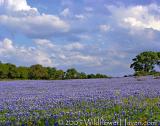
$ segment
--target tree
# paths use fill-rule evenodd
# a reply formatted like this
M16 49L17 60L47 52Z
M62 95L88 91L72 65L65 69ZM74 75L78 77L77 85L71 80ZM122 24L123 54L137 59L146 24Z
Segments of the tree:
M55 76L56 74L56 68L47 67L48 75L48 79L49 79L53 80L57 78Z
M158 64L160 58L159 56L159 52L154 52L150 51L148 52L143 52L136 56L137 57L133 59L133 63L130 65L131 66L129 67L134 69L136 73L145 73L143 74L147 73L145 74L150 73L155 71L154 68L156 67L154 66Z
M47 79L48 78L48 74L47 69L42 66L43 65L37 64L35 65L33 65L31 66L29 72L30 70L29 74L29 78L32 79Z
M87 78L89 79L100 78L108 78L108 76L103 74L98 73L96 74L88 74Z
M158 60L157 59L157 64L160 68L160 52L157 52Z
M87 77L86 73L82 72L80 74L79 72L78 79L87 79Z
M93 74L88 74L87 77L89 79L95 78L97 77Z
M95 76L95 78L107 78L107 76L99 73L98 72Z
M9 79L14 79L18 77L18 73L17 70L16 65L8 63L7 64L9 69L8 76Z
M55 79L58 80L63 80L64 78L65 72L62 70L57 70L55 74Z
M1 62L0 67L0 78L3 79L7 79L8 77L9 70L9 66L6 64L2 64Z
M56 68L52 67L43 67L42 65L38 64L33 65L29 67L19 66L18 68L16 65L9 63L4 63L0 62L0 79L36 79L34 80L43 79L55 80L72 79L80 79L101 78L105 78L108 76L101 74L91 74L87 75L86 73L82 72L81 73L79 72L74 68L69 69L65 72L62 70L56 70Z
M67 79L78 79L78 74L79 74L76 69L72 68L70 70L69 68L66 72L65 77Z
M24 79L28 79L29 77L29 68L21 66L17 68L17 70L19 77L17 78Z

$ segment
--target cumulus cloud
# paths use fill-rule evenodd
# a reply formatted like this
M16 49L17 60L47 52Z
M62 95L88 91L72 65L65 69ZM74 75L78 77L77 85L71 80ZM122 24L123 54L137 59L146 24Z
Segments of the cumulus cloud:
M63 45L53 44L53 42L49 40L43 39L35 39L34 42L35 43L34 47L28 46L30 47L16 45L13 41L7 38L3 39L5 40L0 41L0 58L5 61L9 61L18 64L22 65L25 64L29 65L38 63L43 65L46 66L71 66L77 64L87 66L95 66L100 65L100 63L98 59L98 57L91 55L82 53L85 48L85 46L77 42ZM14 60L13 58L14 56Z
M13 41L7 38L6 38L2 41L0 41L0 56L2 60L6 61L6 60L11 62L15 62L15 61L19 64L25 64L29 65L30 63L30 65L34 63L39 63L45 65L45 66L49 65L53 65L53 63L51 59L49 58L49 54L47 54L47 53L37 49L33 47L26 47L22 46L14 45Z
M34 41L36 44L37 45L42 47L53 48L56 46L49 40L45 39L35 39Z
M2 7L7 11L26 11L33 10L37 11L37 9L35 8L33 8L28 5L26 0L0 0L0 5L2 9Z
M5 15L1 15L0 18L0 24L4 26L13 31L15 31L20 32L32 37L40 36L40 37L53 35L55 33L60 32L64 32L68 31L69 26L63 21L58 17L56 16L43 14L39 16L29 16L18 18L20 17L14 17Z
M79 10L74 2L70 2L72 6L65 5L58 8L58 10L65 9L55 15L43 14L38 11L38 9L27 4L26 0L0 0L0 28L4 29L7 28L6 31L1 30L2 32L1 38L7 37L12 38L9 34L4 32L9 31L16 36L15 38L20 42L21 39L27 40L33 42L31 47L27 42L28 46L15 44L13 41L7 38L1 41L0 42L0 57L2 60L20 65L29 65L37 63L47 66L63 67L64 68L75 67L82 71L91 72L109 73L118 75L121 73L126 74L130 72L129 65L137 54L143 51L153 50L154 51L159 50L159 34L160 29L159 25L160 13L160 8L157 4L143 5L129 5L124 6L121 4L107 6L108 12L106 9L96 5L90 7L85 5L83 9ZM19 34L16 33L20 33L20 37L25 37L19 39ZM74 12L69 11L74 9ZM72 27L68 24L72 24Z
M12 44L12 41L11 40L6 38L7 39L3 39L5 40L1 43L1 47L3 47L3 50L8 49L8 50L12 50L14 48Z
M9 62L14 63L20 65L28 65L37 64L35 63L41 64L45 66L51 66L61 68L63 65L63 68L75 67L82 71L86 71L88 70L94 72L104 72L104 73L108 72L112 73L114 69L118 69L120 67L122 71L127 70L129 67L129 60L128 58L131 54L127 52L118 48L113 47L101 49L97 45L97 49L94 45L83 44L79 42L75 42L66 44L57 44L57 43L50 40L44 39L34 39L33 42L34 42L32 46L27 46L15 44L16 43L11 40L7 38L1 41L0 42L0 57L3 62ZM120 71L116 74L118 75Z
M27 0L1 0L0 4L0 8L5 11L4 12L4 13L0 14L0 25L5 27L9 29L9 30L13 32L17 32L22 33L30 37L46 37L51 36L57 33L61 33L66 32L69 30L69 24L58 17L58 16L46 14L40 14L37 10L36 8L33 8L28 5L26 1ZM8 13L5 13L6 11Z
M159 6L155 4L152 4L148 5L143 5L131 6L127 7L123 6L119 7L111 5L112 6L107 6L107 9L111 12L114 19L115 20L122 26L125 27L137 28L142 29L147 29L147 28L155 30L160 31L160 12L159 10L160 6Z
M54 59L57 66L61 65L66 66L71 66L77 64L87 66L91 65L94 66L100 65L98 58L98 57L85 53L84 55L83 51L86 50L86 46L78 42L71 43L63 45L55 44L53 44L53 42L48 40L38 39L36 40L35 41L36 45L42 50L46 52L51 55L51 58Z

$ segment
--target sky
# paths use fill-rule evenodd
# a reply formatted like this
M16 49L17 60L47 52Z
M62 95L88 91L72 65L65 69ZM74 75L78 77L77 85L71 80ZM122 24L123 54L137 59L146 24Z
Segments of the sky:
M29 66L35 64L41 64L45 66L58 67L56 68L65 70L69 68L76 68L79 72L94 73L100 73L112 76L121 76L131 74L135 71L129 68L133 58L141 52L146 51L160 51L160 0L0 0L0 60L5 63L7 62L15 64L18 66Z

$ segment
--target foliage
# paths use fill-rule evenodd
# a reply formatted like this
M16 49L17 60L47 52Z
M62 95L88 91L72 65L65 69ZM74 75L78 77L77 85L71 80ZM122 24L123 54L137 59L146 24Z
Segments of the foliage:
M64 77L65 74L63 70L57 70L55 73L55 79L61 80L65 78Z
M49 79L53 80L56 79L56 68L47 67L48 76L48 80Z
M33 65L29 67L19 66L18 68L16 65L8 63L4 63L0 62L0 79L22 79L22 80L26 79L39 80L43 79L48 80L55 80L72 79L82 79L99 78L107 78L108 76L101 74L91 74L91 76L86 74L87 73L82 72L78 72L75 68L71 68L66 71L66 72L62 70L59 70L53 67L43 67L43 66L39 64Z
M79 73L78 77L81 79L87 79L87 74L83 72L82 72L80 73Z
M90 80L91 78L95 78L97 77L93 74L90 74L87 76Z
M3 79L8 78L9 68L10 67L6 64L2 64L1 62L0 67L0 78Z
M130 67L134 69L135 71L135 75L138 76L153 75L156 73L157 73L155 69L155 66L159 66L160 68L160 52L155 52L150 51L146 52L143 52L136 56L137 57L133 59L133 62Z
M76 69L72 68L70 70L69 68L66 72L65 77L67 79L78 79L78 73Z
M96 74L91 74L87 75L88 80L89 79L94 78L109 78L109 77L103 74L98 73Z
M18 78L23 79L28 79L29 77L29 68L21 66L19 67L17 67L17 71L19 76L18 77Z
M42 66L43 65L35 64L37 65L33 65L30 67L29 76L30 79L47 79L48 75L47 69Z

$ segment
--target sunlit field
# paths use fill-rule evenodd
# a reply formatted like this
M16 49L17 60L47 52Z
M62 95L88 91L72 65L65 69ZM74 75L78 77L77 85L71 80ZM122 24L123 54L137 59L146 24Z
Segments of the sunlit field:
M103 79L79 80L67 80L45 81L20 81L0 82L0 125L13 126L19 125L28 126L42 126L75 125L81 126L90 125L123 125L154 125L158 125L158 121L160 121L160 79L156 79L150 76L148 77L142 77L136 78L132 77L120 78Z
M160 0L0 0L0 126L160 126Z

